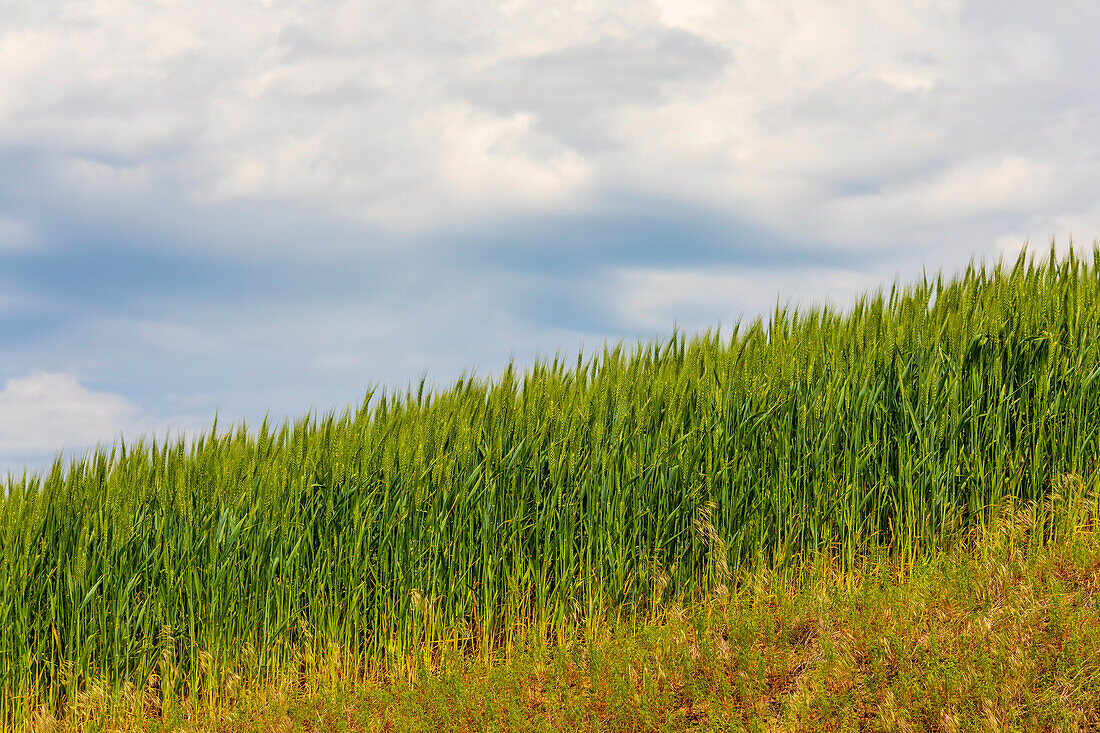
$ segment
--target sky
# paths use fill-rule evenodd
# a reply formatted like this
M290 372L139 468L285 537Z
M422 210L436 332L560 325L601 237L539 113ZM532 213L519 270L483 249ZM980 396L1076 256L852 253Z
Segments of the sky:
M1036 247L1091 246L1100 233L1100 44L1100 6L1090 0L770 0L403 1L284 0L0 0L0 474L41 469L56 457L147 435L187 435L219 425L342 410L375 386L402 389L422 379L443 388L464 373L491 377L512 361L522 368L544 357L750 320L780 304L843 306L864 291Z

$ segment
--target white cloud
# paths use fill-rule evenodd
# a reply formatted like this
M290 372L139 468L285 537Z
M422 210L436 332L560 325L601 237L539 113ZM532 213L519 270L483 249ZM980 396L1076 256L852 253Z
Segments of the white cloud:
M480 213L492 213L506 207L513 209L536 203L552 206L582 190L590 177L589 164L574 151L542 136L532 129L534 120L530 114L517 114L505 119L480 113L464 105L444 110L438 122L440 177L454 206Z
M1026 229L1019 229L1003 233L995 239L992 255L1013 258L1019 254L1021 248L1026 244L1031 253L1037 255L1046 255L1052 243L1059 254L1064 254L1072 245L1078 253L1088 253L1095 244L1100 244L1100 206L1090 211L1053 216L1033 216L1027 222Z
M0 214L0 253L25 251L33 248L37 241L37 237L33 225L24 220Z
M136 199L149 192L150 186L150 165L116 165L88 159L73 159L66 162L60 171L61 181L71 193L81 196L86 204L102 201L107 202L121 198Z
M1091 208L1100 200L1100 187L1088 162L1100 157L1100 137L1091 123L1100 109L1091 74L1098 60L1087 33L1097 11L1068 1L1035 12L1025 3L948 0L825 2L821 0L660 0L468 3L333 2L309 7L301 3L204 0L181 4L114 0L103 3L15 3L0 30L0 145L40 151L65 161L56 168L79 191L98 186L115 199L138 200L157 184L201 207L242 200L296 201L396 231L427 231L481 218L584 208L602 193L630 192L709 206L786 234L835 245L913 246L916 224L934 221L946 228L980 210L1055 217ZM991 242L1003 225L975 232ZM1042 175L1030 192L1019 176Z
M208 429L213 415L207 404L198 409L181 399L165 399L177 413L169 418L158 418L124 395L90 388L71 373L35 371L24 376L8 378L0 390L0 484L6 475L47 469L57 454L63 451L67 457L76 457L97 446L114 446L122 435L130 445L142 438L171 436L177 437Z
M99 441L110 442L123 432L131 433L141 425L140 409L121 395L90 390L70 374L36 372L26 376L8 379L0 393L0 455L36 454L61 448L76 449L85 448Z
M805 307L827 304L844 308L859 294L870 291L883 282L882 273L873 274L847 270L827 270L799 267L781 271L749 272L731 269L715 270L638 268L621 270L614 278L620 312L638 331L667 330L674 322L689 332L716 326L718 315L727 327L743 316L751 317L767 312L777 304Z
M879 191L841 196L821 203L805 215L807 223L812 222L833 242L880 242L883 233L892 229L919 228L922 235L933 227L961 229L966 222L983 218L1014 217L1030 212L1032 216L1047 211L1068 193L1065 181L1059 180L1053 165L1012 155L1000 159L968 161L925 177L885 186ZM1043 237L1052 236L1064 230L1060 228L1042 232ZM990 242L977 241L971 244L971 252Z

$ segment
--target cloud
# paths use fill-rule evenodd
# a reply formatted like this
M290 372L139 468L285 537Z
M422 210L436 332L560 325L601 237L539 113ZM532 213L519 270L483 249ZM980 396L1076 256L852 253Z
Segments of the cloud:
M36 237L34 229L30 223L20 219L0 214L0 254L25 251L31 249L36 244Z
M41 297L41 308L5 322L0 338L10 376L37 370L84 375L101 389L127 396L145 415L174 417L185 407L189 425L206 426L217 412L224 422L339 408L359 400L372 384L399 386L427 371L432 382L444 385L468 368L486 374L504 367L512 357L525 364L537 357L653 330L657 313L685 322L683 310L655 308L634 313L620 302L619 273L624 267L655 272L688 268L775 272L796 257L823 272L851 269L850 257L832 252L806 253L797 242L779 239L732 219L690 207L626 200L606 203L598 213L573 216L520 217L418 239L407 250L315 253L311 250L268 257L220 258L173 249L157 252L140 246L144 239L167 239L162 231L130 235L136 241L117 241L112 232L57 229L55 247L12 260L6 273ZM714 320L727 317L727 304L707 301L693 311L700 319L709 307ZM774 295L737 305L769 308Z
M35 161L42 178L24 185L43 211L84 207L82 215L123 217L139 207L151 216L215 220L239 204L263 204L261 215L274 216L288 207L368 225L373 235L348 246L394 245L410 232L428 234L502 217L584 214L603 198L626 193L714 209L783 235L821 245L908 248L927 241L926 222L939 221L941 233L969 215L966 201L947 193L952 179L1012 161L1059 184L1057 195L1020 197L1018 188L962 186L963 198L980 197L986 210L1011 209L1023 217L1088 210L1100 202L1100 185L1091 174L1100 150L1091 122L1100 111L1100 93L1090 79L1100 56L1087 34L1099 11L1068 0L1037 12L1027 3L946 0L879 2L653 0L545 5L524 0L482 4L329 2L304 12L294 3L214 2L148 4L121 0L107 5L49 2L11 9L0 37L0 146ZM1019 221L991 221L973 232L985 248ZM940 185L945 195L919 194Z
M675 29L655 29L626 37L606 37L537 55L501 61L489 69L480 69L461 85L461 89L479 104L502 115L529 114L539 127L574 150L593 153L615 144L613 114L628 106L655 106L664 101L667 92L684 84L712 81L720 76L729 59L728 51L689 32Z
M630 268L619 271L614 278L618 304L624 318L639 331L664 332L672 322L688 332L701 331L721 324L729 326L745 317L750 319L776 305L806 308L823 305L844 308L860 294L872 290L883 282L882 274L848 270L797 267L783 270L748 270L744 268L714 270Z
M140 423L140 410L122 395L88 389L70 374L35 372L26 376L9 378L0 392L0 455L38 454L57 450L60 446L73 449L85 448L99 441L109 441L120 433L134 430Z
M195 410L186 395L172 395L163 401L174 411L167 417L154 415L142 404L114 390L92 388L74 374L61 372L32 371L28 375L9 377L0 389L0 484L6 474L45 470L60 452L71 458L99 446L112 446L122 436L130 445L142 438L180 437L208 429L213 416L205 409Z

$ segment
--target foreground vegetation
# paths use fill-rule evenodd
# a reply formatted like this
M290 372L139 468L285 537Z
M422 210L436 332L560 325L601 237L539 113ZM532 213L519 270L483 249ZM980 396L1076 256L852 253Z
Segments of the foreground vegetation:
M1049 544L1037 541L1048 512L1039 506L1006 510L996 526L946 552L925 553L914 567L881 556L846 572L824 561L788 575L761 570L746 574L731 595L689 607L672 607L642 626L621 625L553 644L529 638L505 659L486 660L451 654L420 670L417 681L350 680L333 673L302 679L281 677L236 696L223 711L181 705L163 718L150 719L138 706L123 706L109 722L85 709L83 717L109 730L250 733L394 731L500 732L553 731L653 732L664 731L1090 731L1100 726L1100 625L1096 624L1100 571L1100 532L1091 529ZM39 729L57 728L42 717Z
M450 656L507 657L532 639L565 643L581 630L640 624L728 596L746 572L794 573L824 561L843 574L878 556L904 568L994 524L1007 505L1043 508L1034 543L1059 541L1095 520L1100 423L1100 251L1088 262L1075 257L986 268L865 297L848 309L783 310L722 338L715 334L611 350L570 366L557 359L491 381L467 378L439 394L368 395L361 409L281 426L210 434L193 442L124 445L7 484L0 516L0 721L14 728L35 718L76 717L91 695L120 705L129 699L164 717L174 708L216 710L239 692L275 680L401 678Z

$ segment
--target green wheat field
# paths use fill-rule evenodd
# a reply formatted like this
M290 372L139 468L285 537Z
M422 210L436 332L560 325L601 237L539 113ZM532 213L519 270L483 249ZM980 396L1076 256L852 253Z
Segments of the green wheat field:
M777 308L769 318L716 331L544 361L490 378L463 378L446 390L368 394L360 408L279 425L221 428L190 440L121 443L54 466L44 474L6 478L0 515L0 719L7 730L83 724L126 705L157 721L176 710L220 709L243 690L319 679L405 683L452 664L511 664L537 642L557 650L590 631L648 628L674 611L740 604L761 574L793 582L826 565L839 584L870 564L906 572L932 557L973 545L1011 515L1017 547L1045 548L1091 531L1098 514L1097 469L1100 444L1100 249L1090 254L1017 259L870 293L843 307ZM1095 648L1082 666L1096 673Z

